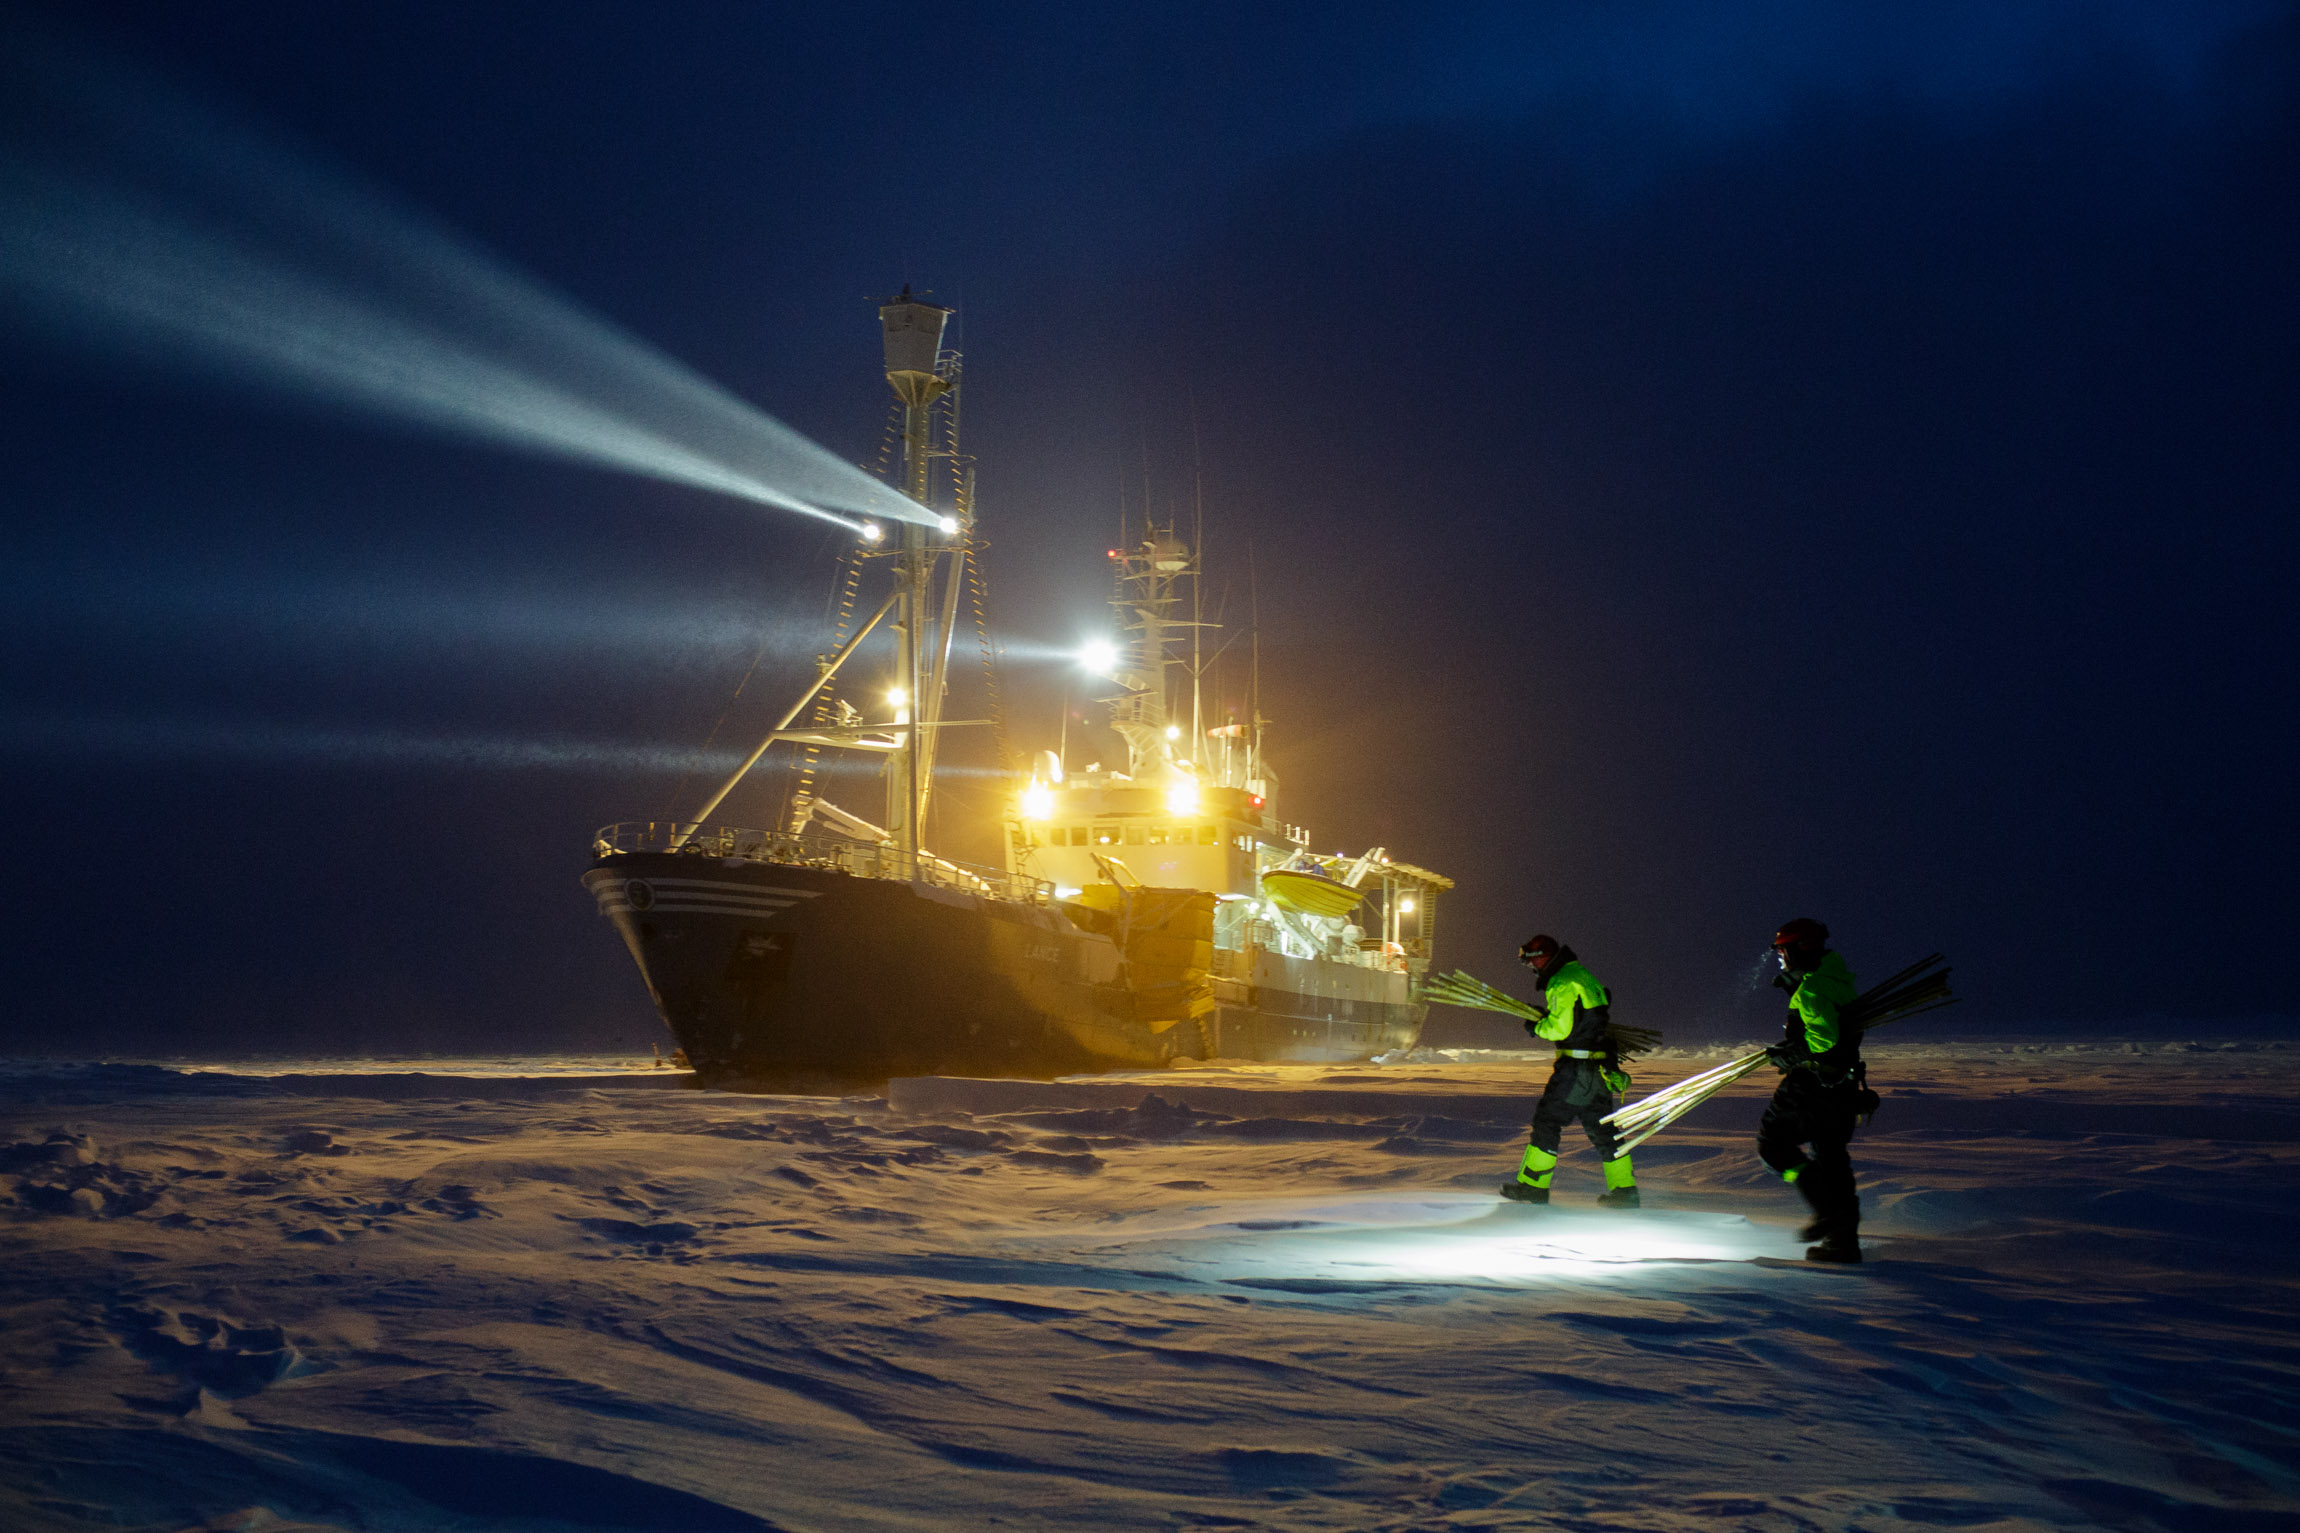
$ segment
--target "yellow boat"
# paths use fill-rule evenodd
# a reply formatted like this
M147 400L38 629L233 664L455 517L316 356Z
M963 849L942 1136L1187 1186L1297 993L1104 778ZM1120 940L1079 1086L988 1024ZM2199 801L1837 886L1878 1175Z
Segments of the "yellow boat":
M1278 869L1262 873L1259 886L1267 897L1283 908L1303 914L1332 919L1342 919L1365 900L1370 892L1320 874L1292 869Z

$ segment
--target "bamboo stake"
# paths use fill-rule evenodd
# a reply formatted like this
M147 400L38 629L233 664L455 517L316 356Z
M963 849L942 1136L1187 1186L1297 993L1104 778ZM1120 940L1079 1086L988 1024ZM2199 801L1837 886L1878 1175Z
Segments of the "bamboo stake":
M1420 990L1421 999L1504 1014L1537 1023L1548 1019L1547 1011L1487 984L1458 969L1451 974L1426 978ZM1605 1036L1609 1050L1618 1057L1627 1058L1645 1053L1660 1044L1660 1032L1609 1022Z
M1711 1097L1770 1061L1766 1051L1759 1050L1675 1083L1607 1115L1603 1121L1630 1135L1615 1153L1626 1154ZM1945 960L1937 953L1905 969L1856 998L1842 1010L1840 1021L1864 1035L1873 1029L1960 1002L1948 988L1949 969L1924 973Z

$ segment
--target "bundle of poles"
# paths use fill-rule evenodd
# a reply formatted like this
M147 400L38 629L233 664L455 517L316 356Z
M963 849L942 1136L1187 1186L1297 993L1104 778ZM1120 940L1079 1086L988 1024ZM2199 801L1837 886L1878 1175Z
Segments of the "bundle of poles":
M1622 1137L1617 1154L1626 1154L1715 1094L1769 1062L1767 1052L1759 1050L1675 1083L1605 1117ZM1943 955L1936 953L1905 969L1848 1003L1840 1012L1839 1025L1851 1033L1865 1034L1875 1028L1957 1003L1948 986L1950 970Z
M1425 979L1420 991L1421 999L1474 1009L1496 1012L1535 1022L1546 1020L1548 1012L1487 984L1458 969L1451 974ZM1627 1059L1649 1051L1660 1043L1661 1035L1653 1030L1608 1023L1604 1035L1607 1052L1616 1059Z

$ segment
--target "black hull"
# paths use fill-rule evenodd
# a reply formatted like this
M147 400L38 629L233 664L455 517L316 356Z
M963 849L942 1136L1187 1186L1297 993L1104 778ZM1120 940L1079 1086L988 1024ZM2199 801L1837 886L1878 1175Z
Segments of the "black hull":
M1425 1009L1408 1001L1403 977L1338 963L1257 955L1255 973L1217 982L1217 1009L1207 1017L1163 1024L1139 1021L1112 941L1079 929L1057 910L932 886L813 868L661 851L604 856L582 879L630 949L665 1022L701 1076L711 1081L880 1081L903 1075L946 1074L1037 1077L1160 1066L1185 1056L1311 1063L1362 1061L1416 1042Z

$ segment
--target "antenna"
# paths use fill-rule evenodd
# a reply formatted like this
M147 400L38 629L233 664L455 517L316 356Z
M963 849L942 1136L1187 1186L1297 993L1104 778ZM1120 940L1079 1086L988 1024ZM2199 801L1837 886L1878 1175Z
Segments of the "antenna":
M1251 651L1251 675L1249 699L1252 734L1249 777L1265 777L1261 763L1263 718L1259 701L1259 633L1258 578L1255 543L1249 539L1249 584Z
M1138 433L1140 441L1142 474L1144 483L1144 495L1142 506L1146 539L1155 535L1151 472L1147 441L1146 423L1138 423Z
M1195 520L1192 544L1193 549L1192 708L1192 758L1197 759L1203 750L1204 730L1202 710L1203 640L1203 576L1205 559L1204 530L1203 462L1198 419L1193 389L1188 395L1193 445Z

